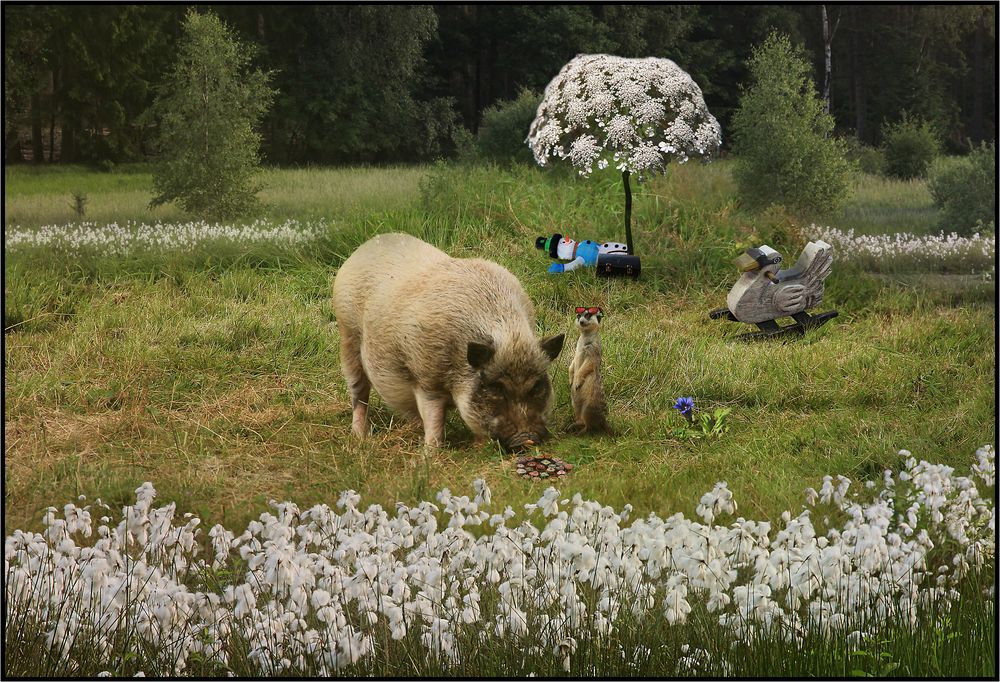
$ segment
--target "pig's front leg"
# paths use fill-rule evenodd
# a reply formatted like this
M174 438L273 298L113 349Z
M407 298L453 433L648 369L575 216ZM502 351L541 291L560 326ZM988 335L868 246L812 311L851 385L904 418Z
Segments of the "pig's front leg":
M425 444L429 447L441 447L444 443L444 428L445 416L448 404L448 396L433 395L418 388L414 391L419 413L424 426Z

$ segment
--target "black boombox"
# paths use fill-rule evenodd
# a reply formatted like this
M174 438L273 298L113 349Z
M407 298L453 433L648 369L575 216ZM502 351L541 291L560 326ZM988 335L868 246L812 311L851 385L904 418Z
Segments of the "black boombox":
M640 257L631 254L614 253L610 254L599 254L596 263L596 274L601 277L627 276L636 279L640 276Z

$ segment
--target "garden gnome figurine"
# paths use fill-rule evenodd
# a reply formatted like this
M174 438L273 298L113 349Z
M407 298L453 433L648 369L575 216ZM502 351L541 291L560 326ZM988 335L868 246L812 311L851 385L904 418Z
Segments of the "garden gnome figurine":
M589 240L578 242L568 237L556 233L548 237L541 236L536 239L536 248L546 251L551 258L567 261L567 263L552 263L547 271L552 274L557 274L574 270L579 267L584 266L593 267L597 265L598 256L609 254L627 254L628 250L625 244L614 242L599 243Z

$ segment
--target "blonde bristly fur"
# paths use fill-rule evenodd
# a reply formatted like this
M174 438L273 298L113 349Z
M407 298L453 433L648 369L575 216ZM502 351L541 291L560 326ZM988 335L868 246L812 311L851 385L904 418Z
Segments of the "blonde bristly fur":
M417 238L402 234L380 234L359 247L341 266L333 286L334 307L341 336L342 367L350 389L354 410L353 431L358 435L365 434L369 391L372 385L391 409L422 421L428 445L441 445L445 410L453 405L476 436L516 440L516 434L544 432L544 416L513 404L511 413L502 419L484 406L477 392L485 374L501 376L519 391L520 384L544 375L551 360L552 339L546 349L534 336L534 308L515 277L502 267L484 259L456 259ZM471 366L469 343L484 344L494 349L487 364L479 368ZM551 398L551 387L540 409L543 414Z

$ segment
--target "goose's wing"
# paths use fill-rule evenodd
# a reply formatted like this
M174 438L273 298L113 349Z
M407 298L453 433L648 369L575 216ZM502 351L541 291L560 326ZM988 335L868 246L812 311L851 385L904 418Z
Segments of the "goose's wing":
M788 288L777 292L775 299L776 305L784 314L792 314L814 307L822 301L824 288L824 281L832 270L832 247L821 239L807 244L794 267L784 272L779 281Z
M790 315L802 311L805 307L807 289L803 284L795 283L790 284L779 284L774 297L774 307L781 313L785 315Z
M802 272L800 282L808 288L822 291L824 281L832 270L833 256L833 248L823 240L809 243L806 248L815 247L814 255Z

